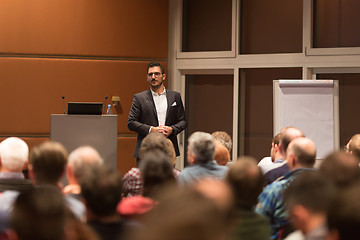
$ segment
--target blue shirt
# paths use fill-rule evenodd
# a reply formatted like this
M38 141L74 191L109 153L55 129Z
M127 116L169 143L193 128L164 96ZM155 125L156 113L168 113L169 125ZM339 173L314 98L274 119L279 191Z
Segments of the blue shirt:
M186 184L190 184L202 178L209 177L213 177L218 179L222 179L224 178L228 168L227 167L218 165L215 160L214 160L204 164L196 164L188 166L181 172L180 173L178 177L178 181L179 183L184 185Z
M264 189L258 198L258 203L256 207L256 212L268 218L270 222L271 232L271 239L278 239L281 232L282 228L289 224L288 216L283 199L283 195L284 191L289 185L296 176L301 172L310 169L304 168L299 168L285 174L283 178L268 185Z

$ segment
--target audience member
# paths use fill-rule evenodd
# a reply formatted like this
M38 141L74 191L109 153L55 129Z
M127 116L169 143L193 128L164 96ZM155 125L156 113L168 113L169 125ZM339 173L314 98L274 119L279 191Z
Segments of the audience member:
M119 213L131 224L139 224L144 214L151 210L157 202L159 194L163 189L176 184L176 180L173 172L173 168L170 163L169 158L164 152L158 149L154 149L143 154L141 160L140 164L140 168L141 178L143 182L143 191L141 195L125 198L121 201L117 208Z
M355 156L358 160L360 163L360 134L355 134L350 140L348 146L349 152Z
M65 172L65 168L67 163L67 151L61 143L50 141L41 144L33 148L30 153L29 166L30 176L35 184L38 185L46 184L58 187L62 191L61 185L60 181ZM71 196L65 196L66 204L79 220L85 218L85 208L84 204L80 201Z
M339 151L330 154L323 160L318 170L323 174L338 187L341 188L346 187L352 184L356 181L360 179L360 171L358 159L353 155L343 151Z
M261 169L263 173L264 174L265 174L271 170L282 165L284 160L283 156L280 150L280 144L279 146L281 133L278 133L272 140L271 148L270 153L270 157L264 157L258 164L258 165Z
M32 188L33 186L31 180L25 178L22 172L24 165L28 160L29 150L27 145L24 141L19 138L15 137L11 137L4 140L0 143L0 192L8 190L24 191Z
M176 156L174 148L172 142L168 139L162 134L154 132L147 135L143 140L140 147L139 152L139 158L141 159L147 152L152 151L156 149L163 151L169 158L169 160L174 167ZM125 197L129 197L143 194L142 193L143 184L140 176L140 168L131 168L125 175L123 178L123 193ZM177 177L180 171L173 167L173 172L175 177Z
M211 134L214 137L215 141L220 143L224 145L227 149L229 153L229 155L228 162L224 165L231 165L232 162L231 157L232 145L233 145L231 136L227 133L224 131L216 131ZM222 165L221 163L220 165Z
M154 151L146 153L143 158L144 162L140 164L140 169L141 175L143 182L143 196L153 198L155 198L160 188L161 189L163 185L175 184L176 180L173 172L173 168L170 163L169 157L165 155L162 151L158 150L154 150Z
M202 178L194 184L194 188L205 196L214 201L214 203L218 206L221 211L225 213L225 217L227 215L229 216L229 220L230 222L230 217L233 209L234 203L234 197L231 189L229 185L225 182L224 181L213 178Z
M97 168L103 164L103 160L97 150L92 147L88 146L81 146L72 151L69 156L66 170L67 174L68 185L64 187L63 192L65 194L71 194L72 196L79 197L81 190L79 180L85 168L96 166Z
M228 150L230 154L231 153L232 147L232 140L230 135L224 131L216 131L211 134L215 140L219 142L225 146Z
M229 239L256 239L261 240L270 238L270 232L269 223L267 219L261 215L257 214L254 210L257 200L258 195L260 194L265 184L265 179L259 167L258 167L255 159L251 157L240 157L237 162L230 166L230 167L225 180L230 186L235 198L235 213L234 218L235 222L230 234Z
M230 154L228 150L224 145L217 141L215 141L215 157L214 157L218 165L226 166L228 163L230 159Z
M289 167L290 171L284 175L281 179L270 184L265 188L259 196L256 211L265 216L270 220L271 232L271 239L281 239L287 236L290 231L288 217L285 207L283 196L284 191L300 172L313 168L316 160L316 150L314 142L308 138L300 137L292 140L288 147L286 154L287 163Z
M319 171L302 172L289 186L285 191L284 196L284 200L289 211L290 220L292 224L298 231L292 233L286 238L287 240L296 239L296 240L303 239L325 239L327 234L326 218L329 207L335 196L336 192L334 185L325 178Z
M218 179L223 179L226 173L227 168L223 166L219 166L214 159L215 153L215 141L213 137L208 133L200 132L195 132L189 137L188 142L187 160L190 165L185 168L179 175L178 180L180 184L190 184L199 179L206 177L214 177Z
M346 189L341 191L336 197L335 201L331 205L328 212L327 219L328 226L329 232L327 239L332 240L350 240L357 239L360 235L360 196L360 185L358 181L357 183L350 187Z
M280 149L282 155L285 160L282 165L275 168L271 170L265 174L266 184L269 184L281 177L290 170L288 165L286 163L286 153L288 146L293 139L300 137L305 137L304 133L300 130L294 127L285 127L280 133L280 140L279 151Z
M226 231L226 221L224 221L225 215L216 205L213 200L205 196L197 190L193 188L181 188L173 187L164 192L159 201L160 203L147 215L143 229L137 229L129 239L146 240L166 240L170 239L175 240L219 240L224 238Z
M65 214L65 203L61 193L56 187L48 185L43 185L34 188L34 189L21 193L14 203L14 207L10 219L10 228L7 232L8 238L11 240L27 240L31 239L42 240L64 240Z
M104 165L99 167L93 167L86 170L80 180L81 189L86 208L87 223L97 232L102 240L111 240L118 239L123 234L124 228L124 224L120 217L116 212L116 208L121 199L121 187L122 189L121 177L112 169Z

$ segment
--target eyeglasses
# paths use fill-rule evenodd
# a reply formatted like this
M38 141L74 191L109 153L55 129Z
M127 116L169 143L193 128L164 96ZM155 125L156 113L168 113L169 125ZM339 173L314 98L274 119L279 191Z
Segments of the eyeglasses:
M162 74L159 72L151 72L153 73L149 73L147 74L148 78L152 78L153 74L154 75L156 79L157 78Z

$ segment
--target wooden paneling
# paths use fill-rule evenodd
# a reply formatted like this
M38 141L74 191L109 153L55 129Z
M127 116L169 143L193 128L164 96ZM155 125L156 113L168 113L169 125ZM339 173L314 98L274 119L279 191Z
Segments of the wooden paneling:
M128 57L167 58L167 52L168 0L138 0L134 1L116 0L53 0L49 1L37 0L0 0L0 53L33 54L68 55L86 55Z
M3 92L0 96L0 101L2 112L0 131L3 134L49 134L50 114L63 113L63 109L62 96L65 96L65 101L99 101L103 102L106 94L111 101L111 96L120 96L120 105L116 108L118 116L118 133L131 133L127 128L127 118L132 102L133 94L144 90L148 88L148 84L146 78L146 68L147 62L125 61L64 60L54 59L30 59L0 58L0 69L1 75L0 88Z
M118 137L118 143L117 141L118 146L117 159L117 168L120 173L122 176L129 170L133 167L136 167L136 160L133 156L134 151L136 143L136 137Z
M316 0L314 3L314 47L322 48L335 47L360 47L360 32L357 30L360 23L360 17L359 13L360 5L360 1L356 0Z
M182 37L182 51L186 52L209 51L230 51L231 49L232 12L232 0L222 0L221 3L217 0L183 0L183 20L182 24L183 28Z
M302 5L303 0L279 0L275 1L263 0L242 0L240 8L241 13L240 34L241 54L284 53L291 53L302 52L302 19L303 9Z

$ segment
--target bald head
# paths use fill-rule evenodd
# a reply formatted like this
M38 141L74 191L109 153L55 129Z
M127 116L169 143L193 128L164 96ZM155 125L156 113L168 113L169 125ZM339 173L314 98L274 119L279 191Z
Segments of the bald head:
M291 141L288 147L286 155L288 163L289 166L291 170L302 167L312 168L314 166L316 159L316 149L315 144L311 139L303 137L298 137Z
M358 161L360 161L360 134L357 134L353 136L350 140L348 146L350 153L354 155L354 156L358 158Z
M286 127L288 128L284 128L281 132L280 141L281 150L283 157L286 157L286 152L290 142L296 138L301 137L305 137L305 134L299 129L295 127Z

